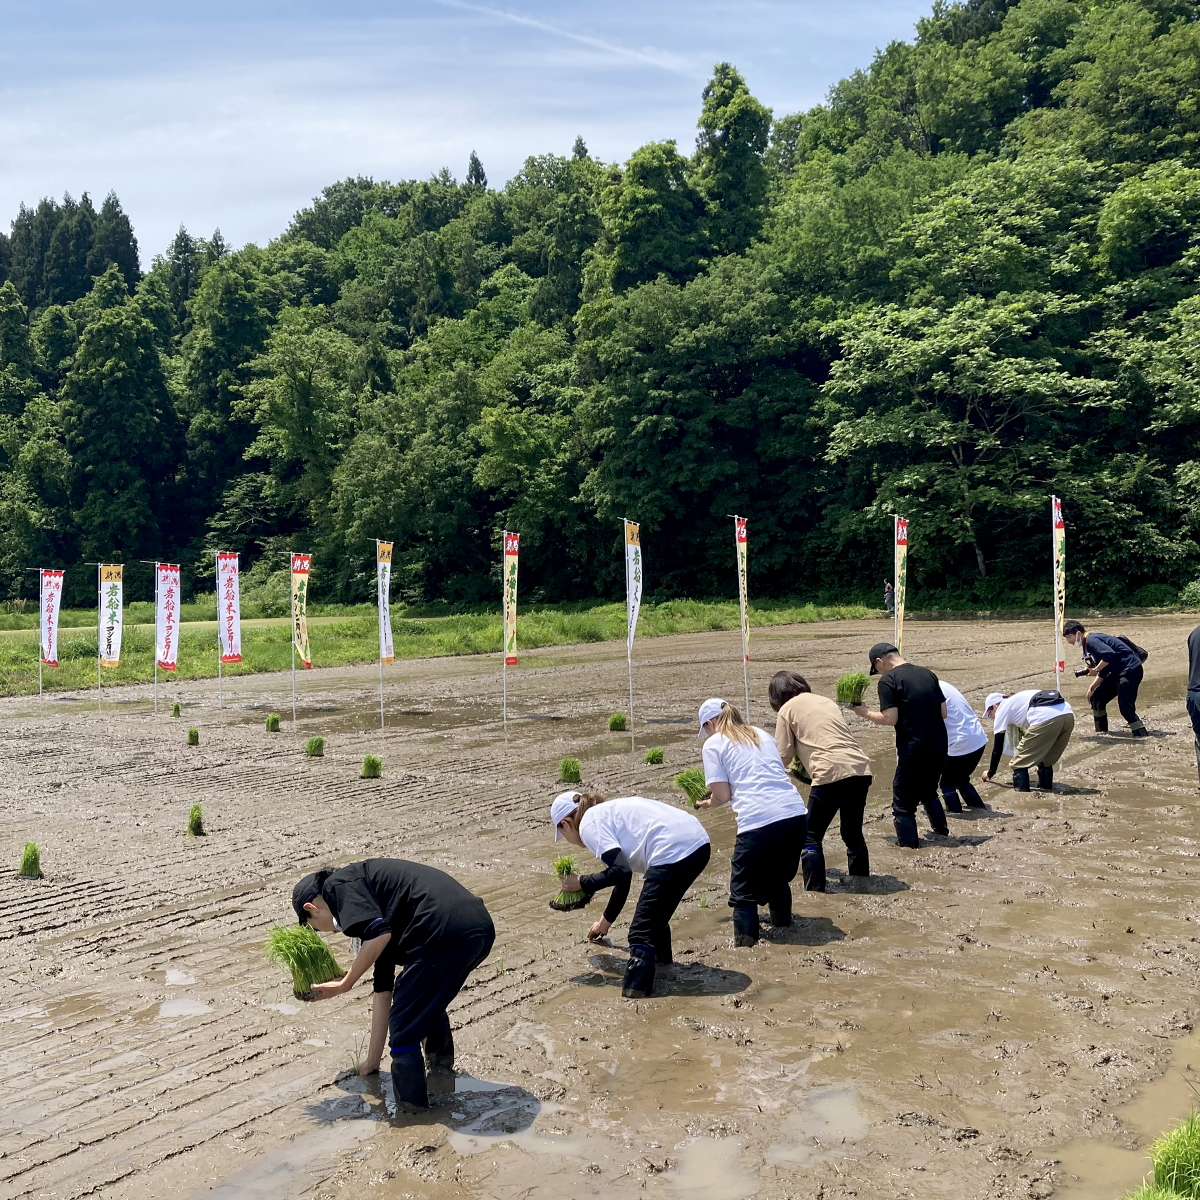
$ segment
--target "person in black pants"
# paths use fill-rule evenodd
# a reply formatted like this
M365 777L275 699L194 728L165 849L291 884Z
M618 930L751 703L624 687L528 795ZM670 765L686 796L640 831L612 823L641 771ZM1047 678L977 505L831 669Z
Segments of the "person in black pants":
M428 1108L426 1059L431 1069L454 1072L454 1045L447 1009L471 972L486 959L494 944L495 930L485 904L446 873L428 866L399 859L375 858L305 875L294 887L292 900L299 922L325 933L337 931L362 940L358 953L343 979L313 986L311 999L320 1000L347 993L369 968L374 968L374 997L369 1048L357 1071L364 1076L378 1070L385 1046L390 1040L392 1081L398 1111ZM397 980L396 966L404 968Z
M905 661L894 644L877 642L869 651L870 674L880 674L878 688L880 711L868 711L864 705L853 706L853 712L875 724L896 729L897 766L893 781L893 819L899 846L917 849L919 842L915 815L918 804L923 806L934 833L947 837L949 833L945 812L937 792L947 755L948 741L945 720L948 710L935 673Z
M1072 619L1063 625L1063 634L1069 645L1081 645L1088 675L1096 677L1089 687L1087 697L1092 708L1096 732L1108 732L1107 704L1116 697L1119 710L1135 738L1150 736L1136 709L1137 696L1144 673L1141 658L1127 638L1122 636L1088 633L1081 622Z
M1186 703L1194 733L1197 770L1200 777L1200 625L1191 632L1188 639L1189 673Z

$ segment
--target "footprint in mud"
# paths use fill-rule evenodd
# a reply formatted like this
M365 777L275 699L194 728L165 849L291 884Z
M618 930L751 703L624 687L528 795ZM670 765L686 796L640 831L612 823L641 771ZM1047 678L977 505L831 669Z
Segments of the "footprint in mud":
M832 868L827 871L827 890L831 892L877 895L889 895L911 890L909 884L891 874L863 876L853 876Z
M673 964L659 966L656 971L654 996L686 995L691 996L735 994L746 990L752 982L750 977L739 971L726 970L697 962L688 963L677 962ZM621 986L627 960L611 955L593 955L588 958L589 965L595 968L595 972L575 977L572 982L589 986Z

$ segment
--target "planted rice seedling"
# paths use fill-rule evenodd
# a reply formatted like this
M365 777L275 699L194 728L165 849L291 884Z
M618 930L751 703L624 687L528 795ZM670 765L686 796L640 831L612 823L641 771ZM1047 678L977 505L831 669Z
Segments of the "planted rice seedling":
M171 716L175 718L181 717L182 713L182 708L181 703L177 701L172 705Z
M360 777L363 778L380 778L382 771L382 760L376 755L368 754L364 756Z
M673 781L675 785L685 792L690 806L695 808L698 801L706 795L708 790L703 770L693 767L684 770L676 774Z
M574 757L563 757L560 762L560 782L575 784L581 783L581 763L579 759Z
M207 836L203 821L202 807L200 803L194 803L189 810L187 822L187 835L195 837Z
M836 697L839 704L857 705L862 703L862 699L870 680L867 674L860 671L846 673L838 678L836 686Z
M1154 1142L1150 1149L1150 1157L1153 1164L1153 1183L1157 1188L1186 1197L1200 1196L1200 1114L1193 1112L1186 1121Z
M280 715L277 713L270 713L265 720L265 728L267 732L277 733L280 732Z
M661 747L653 747L648 750L644 758L645 763L651 765L662 765L664 761L664 749Z
M561 886L549 906L558 911L567 911L584 907L589 901L588 895L582 891L573 891L569 892L562 890L561 883L564 878L575 873L575 866L572 856L563 856L554 861L553 867L556 878Z
M612 713L608 719L608 727L609 731L614 732L626 731L627 725L626 713Z
M340 978L344 973L319 934L308 925L273 926L264 947L265 955L269 961L290 971L294 994L299 999L307 999L313 985Z
M188 728L187 739L187 744L190 746L198 746L200 742L198 728Z
M306 755L310 757L324 757L324 751L325 739L320 736L315 736L306 740L305 747Z
M39 846L34 842L26 841L19 868L19 876L26 878L37 879L41 877L40 858Z

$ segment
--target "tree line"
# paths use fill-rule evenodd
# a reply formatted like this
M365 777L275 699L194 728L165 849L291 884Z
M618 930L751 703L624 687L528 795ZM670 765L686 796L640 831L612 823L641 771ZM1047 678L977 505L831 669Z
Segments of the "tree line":
M372 596L374 537L396 540L394 580L407 601L494 601L502 529L521 532L523 594L551 602L620 592L620 517L641 521L649 594L713 596L733 590L731 512L750 517L753 594L874 601L890 568L890 513L911 519L910 602L930 606L1049 604L1049 493L1061 495L1069 525L1069 589L1076 602L1163 604L1200 573L1200 108L1200 25L1195 4L1172 0L969 0L937 4L909 42L892 42L808 112L775 117L731 64L718 64L702 95L695 148L650 142L619 165L597 161L579 138L568 155L534 155L503 188L492 188L475 153L461 183L449 173L395 184L354 177L331 185L265 248L179 234L142 275L133 230L116 197L24 206L0 246L0 589L29 595L28 566L178 558L193 589L211 588L213 549L239 550L260 584L284 567L289 548L314 552L314 583L329 600ZM78 598L92 594L87 572L73 571Z

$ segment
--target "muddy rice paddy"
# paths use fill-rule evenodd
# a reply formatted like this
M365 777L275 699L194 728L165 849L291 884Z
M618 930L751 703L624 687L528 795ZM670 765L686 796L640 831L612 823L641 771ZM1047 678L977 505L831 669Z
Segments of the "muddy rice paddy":
M875 770L866 823L874 876L864 889L850 887L836 830L827 837L831 892L796 895L797 925L751 950L733 950L726 886L734 829L730 812L705 813L715 858L675 918L676 967L663 971L653 1000L621 1001L625 925L617 924L607 946L584 942L590 913L552 914L548 809L563 754L579 755L590 788L671 799L670 775L700 760L691 717L705 695L742 696L736 633L686 635L643 641L637 647L638 712L632 735L609 734L604 718L626 706L624 644L576 646L528 654L510 675L510 722L502 724L497 658L411 661L387 669L388 729L378 730L378 675L370 668L304 674L297 727L291 728L288 676L228 681L220 711L214 682L164 686L157 717L147 687L73 696L0 702L0 848L1 1197L274 1200L299 1196L517 1200L913 1197L1114 1199L1143 1176L1147 1140L1189 1110L1200 1062L1199 794L1184 696L1186 617L1119 622L1151 652L1141 708L1154 736L1140 744L1079 725L1051 795L980 786L991 811L951 818L952 835L908 852L895 847L887 809L894 758L890 731L861 726ZM290 918L290 883L312 866L374 855L417 858L448 870L485 898L498 927L497 947L451 1008L462 1076L438 1109L396 1125L386 1120L379 1082L349 1071L368 1029L369 975L350 998L303 1005L260 952L269 925ZM906 650L981 704L985 692L1048 684L1047 623L910 623ZM756 720L766 718L765 681L779 666L798 666L825 693L890 626L856 622L755 631L752 685ZM19 880L14 869L26 838L40 842L45 879ZM184 838L187 809L201 801L209 836ZM384 758L384 779L357 778L364 752ZM325 758L305 759L304 739L325 735ZM664 767L641 763L650 745L666 747ZM285 715L280 735L262 729L268 711ZM1082 702L1083 682L1067 678L1068 698ZM186 747L186 727L200 728L200 747Z

